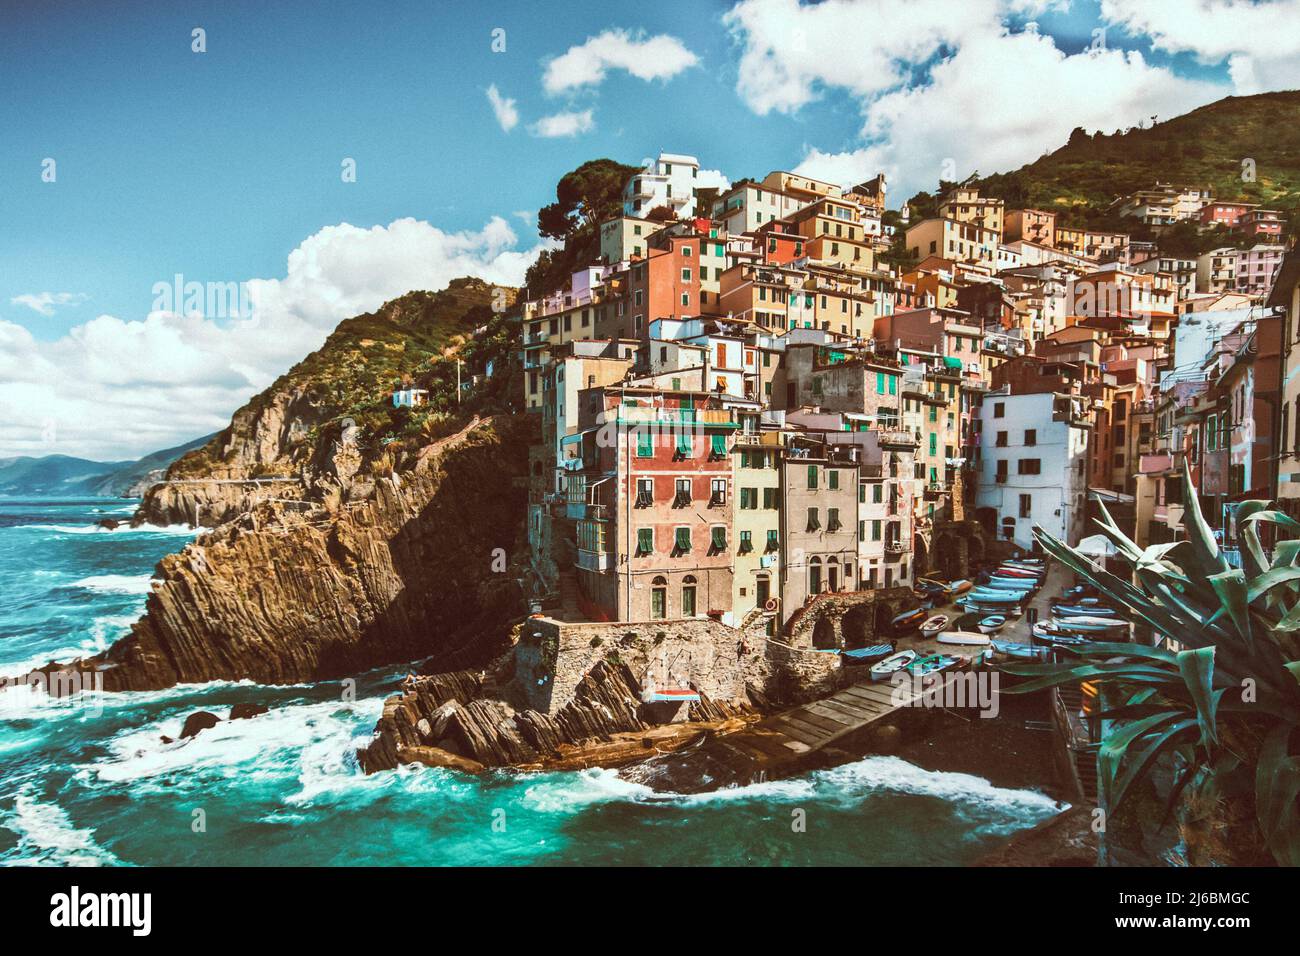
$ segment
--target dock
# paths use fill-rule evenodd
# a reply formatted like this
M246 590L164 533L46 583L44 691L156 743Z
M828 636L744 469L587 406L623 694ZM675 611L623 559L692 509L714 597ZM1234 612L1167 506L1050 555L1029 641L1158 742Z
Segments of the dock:
M857 752L863 739L890 722L923 695L936 692L964 674L965 670L946 672L927 691L908 686L897 687L888 681L871 682L864 667L863 680L824 698L767 717L737 732L705 738L697 747L651 759L625 770L624 777L660 790L683 793L702 792L787 776L844 761L845 754L839 747L853 741Z

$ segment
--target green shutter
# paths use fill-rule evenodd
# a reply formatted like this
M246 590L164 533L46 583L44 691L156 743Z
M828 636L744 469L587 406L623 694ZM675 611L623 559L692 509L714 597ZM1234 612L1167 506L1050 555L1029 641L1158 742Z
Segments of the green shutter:
M713 547L717 550L722 550L726 548L726 529L723 527L714 527L712 530L712 539Z
M689 528L677 528L675 538L676 550L683 552L689 552L691 548L690 533Z
M725 436L721 434L716 434L711 436L712 450L715 455L723 455L726 453L725 440Z
M643 555L647 555L653 552L653 529L644 528L638 530L638 552Z
M817 475L817 465L809 465L807 468L807 488L814 491L818 486Z
M678 436L677 443L677 453L683 457L690 457L692 450L692 443L690 435L684 433Z
M937 433L931 432L929 435L929 454L933 456L933 455L937 454Z
M653 457L653 434L648 431L639 431L637 435L637 456L642 458Z
M828 490L837 490L839 486L838 479L838 469L828 469Z

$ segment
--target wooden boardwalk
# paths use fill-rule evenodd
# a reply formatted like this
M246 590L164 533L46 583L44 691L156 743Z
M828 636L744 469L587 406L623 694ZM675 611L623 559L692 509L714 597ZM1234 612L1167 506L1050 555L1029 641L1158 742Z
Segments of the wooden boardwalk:
M700 792L793 774L831 761L837 743L860 733L935 689L924 691L908 686L896 687L890 682L873 683L863 680L830 696L766 718L736 732L703 740L697 747L645 761L625 771L623 776L660 790L678 792ZM943 687L962 671L944 674Z

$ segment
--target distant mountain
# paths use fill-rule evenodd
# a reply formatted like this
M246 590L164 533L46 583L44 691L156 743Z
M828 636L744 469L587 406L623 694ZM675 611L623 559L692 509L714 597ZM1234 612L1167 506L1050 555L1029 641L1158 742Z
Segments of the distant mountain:
M983 194L1005 200L1008 208L1036 208L1058 212L1058 223L1078 227L1121 230L1143 239L1143 228L1131 219L1121 219L1110 207L1114 199L1158 182L1212 186L1217 198L1250 201L1288 213L1290 234L1295 235L1300 218L1300 90L1222 99L1187 113L1140 128L1092 134L1077 128L1064 146L1017 170L975 178ZM913 219L934 215L935 195L921 192L911 201ZM1190 225L1178 245L1196 246ZM1208 235L1206 242L1222 242L1222 238Z
M0 495L12 497L58 496L63 497L134 497L143 494L143 486L151 480L160 480L168 466L183 454L208 442L214 436L205 436L188 443L149 454L137 460L106 462L94 461L62 455L0 459Z

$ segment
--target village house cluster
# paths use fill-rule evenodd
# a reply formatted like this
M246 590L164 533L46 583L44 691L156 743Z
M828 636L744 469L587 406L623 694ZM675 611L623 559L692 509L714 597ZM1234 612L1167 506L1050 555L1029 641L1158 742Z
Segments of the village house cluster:
M1209 190L1159 184L1116 202L1120 212L1158 231L1185 219L1259 238L1250 248L1217 249L1196 261L1165 255L1157 242L1069 227L1048 210L1012 209L966 185L941 196L934 217L885 225L886 177L846 188L780 170L730 187L702 208L695 157L664 153L625 185L622 215L599 225L599 256L573 273L566 287L523 303L524 404L540 418L542 441L531 449L529 536L534 567L568 620L640 622L708 617L739 628L764 616L774 635L818 594L909 587L921 573L960 576L994 547L1032 549L1034 526L1077 544L1099 500L1145 543L1179 536L1182 459L1231 544L1233 503L1249 497L1300 497L1300 354L1279 305L1296 314L1300 267L1280 243L1281 216L1245 203L1218 202ZM890 265L897 239L915 266Z

